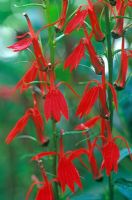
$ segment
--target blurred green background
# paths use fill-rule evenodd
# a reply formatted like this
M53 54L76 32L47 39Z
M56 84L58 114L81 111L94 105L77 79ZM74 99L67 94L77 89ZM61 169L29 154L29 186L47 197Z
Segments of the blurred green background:
M33 174L40 176L38 167L35 162L31 162L31 157L37 153L45 150L47 147L43 147L35 141L31 139L16 138L10 145L5 145L5 138L13 127L18 119L24 114L25 110L33 105L31 94L30 90L21 95L19 91L17 94L11 95L11 89L20 79L30 65L32 58L32 53L27 50L20 53L14 53L6 47L16 42L16 36L27 31L27 25L22 13L27 12L31 20L35 30L37 30L42 27L46 23L44 10L38 6L22 6L28 3L41 3L41 1L15 0L0 0L0 159L0 200L24 200L27 191L32 181L31 178ZM82 94L85 86L85 82L92 78L101 79L91 70L89 59L87 55L85 57L81 62L82 66L80 65L72 74L67 70L63 71L63 63L64 59L72 50L75 45L83 35L81 31L71 33L71 36L65 38L59 41L56 45L56 57L61 63L56 67L57 81L66 81L73 86L78 93ZM125 90L118 92L119 106L118 114L114 112L114 134L120 134L126 138L127 138L131 147L132 139L132 90L131 86L132 82L131 75L131 68L132 60L129 60L129 68L128 79ZM107 199L107 178L105 174L103 179L101 182L97 182L92 179L92 175L87 172L81 165L77 163L78 168L80 172L82 181L84 186L84 192L79 190L74 195L70 194L69 197L74 200L97 200ZM126 199L132 199L132 164L129 158L125 156L126 154L125 146L119 142L119 147L125 149L121 155L125 157L121 162L120 161L118 174L113 174L113 179L116 183L115 190L116 190L115 199L125 200ZM62 128L66 131L71 131L80 121L75 115L75 111L79 102L79 100L64 86L60 86L67 99L70 110L70 121L68 122L63 118L57 126L57 131ZM82 136L78 134L64 136L65 149L71 149L78 148L86 144L83 142L77 143L82 140ZM61 9L61 0L50 0L50 13L51 21L58 19ZM34 124L30 121L21 135L29 135L35 137L35 129ZM120 54L116 54L114 61L114 81L116 78L120 63ZM48 36L47 31L43 31L41 34L43 47L48 51L46 53L48 57L49 51L47 42ZM85 1L71 0L69 5L68 16L75 10L76 6ZM132 48L132 29L130 28L126 34L126 48ZM96 42L93 40L94 45L99 54L103 54L103 49L101 44ZM50 121L45 127L45 131L49 136L52 134ZM51 179L50 169L51 161L45 162L45 167ZM115 49L119 49L121 44L120 38L115 44ZM126 15L132 17L131 8L127 10ZM102 17L101 23L102 29L105 31L104 21ZM96 114L98 110L96 106L90 116ZM99 132L99 127L97 126L93 131L94 133ZM34 200L35 189L30 198L30 199ZM100 156L96 151L99 163L101 161ZM131 24L131 20L127 19L126 22ZM56 37L60 35L62 33L57 33ZM113 26L114 22L112 20L111 25ZM69 194L68 189L66 194Z

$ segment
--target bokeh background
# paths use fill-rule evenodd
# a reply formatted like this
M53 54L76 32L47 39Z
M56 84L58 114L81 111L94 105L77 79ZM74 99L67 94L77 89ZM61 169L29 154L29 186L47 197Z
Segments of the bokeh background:
M45 150L48 147L43 147L35 140L35 129L34 124L30 121L21 135L29 135L33 137L27 138L18 137L9 145L5 144L5 138L13 127L18 119L24 114L25 110L33 105L31 94L31 90L30 90L22 94L19 92L13 95L11 90L24 74L33 58L32 52L28 50L18 53L14 53L6 47L16 42L16 36L25 32L28 31L26 21L21 13L26 12L28 14L36 31L46 23L45 12L40 6L24 6L25 4L32 3L41 3L41 0L36 0L32 1L28 0L0 0L0 200L24 200L27 191L32 181L31 178L34 174L40 177L39 170L37 164L31 161L31 157L37 153ZM82 93L87 81L94 78L99 79L101 78L95 75L90 65L88 54L85 56L77 70L71 74L68 70L63 71L63 63L65 58L72 50L75 45L83 35L81 31L78 32L73 32L70 36L62 38L56 45L56 59L60 61L61 64L57 65L56 69L57 81L65 81L72 85L77 92L81 94ZM131 69L132 61L130 58L129 63L129 70L127 82L125 90L118 91L119 107L118 113L114 112L114 126L113 131L115 135L120 134L126 138L132 147L132 90L131 86L132 82L131 75ZM118 144L122 150L121 155L121 161L119 164L119 170L118 174L113 174L113 180L115 181L116 199L124 200L127 199L132 199L132 164L127 154L126 148L120 141ZM82 180L84 187L84 192L77 189L77 193L73 195L69 194L69 189L67 193L72 200L98 200L107 199L107 178L104 173L102 181L98 182L94 181L91 174L89 173L77 162L78 169L80 170ZM72 131L75 126L80 122L78 118L75 117L75 112L79 100L64 86L60 87L67 99L70 110L70 121L68 122L63 118L57 126L57 131L61 128L68 132ZM83 143L81 134L67 134L64 138L65 149L71 149L78 148L85 145L85 141ZM55 21L59 16L61 9L61 0L50 0L50 15L51 21ZM49 55L48 42L48 35L47 31L41 32L42 44L46 52L47 58ZM132 49L132 28L129 28L125 35L126 37L126 48ZM68 16L72 13L79 4L86 1L71 0L69 5ZM120 63L120 53L115 55L114 64L114 81L116 78ZM93 43L98 53L103 55L102 43L98 43L93 40ZM52 159L48 160L45 160L45 167L49 176L52 177L50 171ZM52 137L51 122L49 121L45 126L45 132ZM121 48L121 40L119 39L115 44L114 48L117 50ZM90 115L91 117L98 112L98 106L95 107ZM132 11L130 7L125 14L129 17L132 17ZM98 125L91 133L92 134L100 133ZM105 31L105 23L102 15L101 25L103 30ZM96 152L97 157L100 164L101 158L100 153ZM107 72L107 59L103 56L106 66L106 74ZM35 189L30 198L34 200ZM127 24L131 23L131 19L126 19ZM111 26L114 26L114 20L111 21ZM57 33L56 37L60 35L62 33Z

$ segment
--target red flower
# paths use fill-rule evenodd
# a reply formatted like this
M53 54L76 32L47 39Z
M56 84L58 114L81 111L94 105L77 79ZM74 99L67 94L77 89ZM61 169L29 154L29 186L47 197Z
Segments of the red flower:
M132 57L132 56L131 52L129 56L129 51L127 52L128 51L124 49L124 36L122 39L122 47L121 58L121 62L119 71L117 80L115 81L114 85L116 88L116 89L120 90L124 88L126 83L126 79L128 68L128 58L131 57Z
M77 115L79 115L81 117L86 114L89 114L98 97L99 93L99 86L95 86L91 88L89 88L89 86L90 82L89 81L88 85L87 85L82 98L77 109L76 114Z
M43 166L41 162L39 161L38 160L40 167L41 172L43 179L44 180L40 182L36 177L34 178L35 180L33 183L30 187L26 195L26 200L29 200L29 198L34 186L36 185L38 186L37 190L37 194L36 195L35 200L44 200L42 199L49 200L54 200L54 195L52 187L52 183L54 180L53 178L50 182L48 179Z
M68 7L68 0L63 0L62 10L61 15L59 19L59 22L56 24L57 28L61 30L64 25L66 20L66 16Z
M43 120L41 115L38 109L37 105L34 105L34 108L29 108L25 113L23 117L19 119L15 126L8 135L6 139L6 143L8 144L12 142L12 141L17 135L23 131L26 125L27 124L30 117L33 119L37 132L38 138L42 144L46 143L47 142L47 138L44 137L43 134L44 129Z
M123 28L124 22L124 18L117 18L116 23L112 31L112 35L114 39L116 39L120 38L123 34ZM122 1L117 1L121 3L117 4L117 7L118 11L117 9L118 13L118 16L123 17L124 17L127 6L127 4L124 0Z
M83 149L76 150L74 151L70 151L65 153L64 150L62 139L62 135L61 134L60 143L60 150L58 154L59 158L57 172L57 180L60 184L63 192L65 192L66 186L67 186L72 190L70 191L75 192L75 188L74 184L76 183L81 189L82 185L80 179L79 173L75 166L72 162L75 158L79 157L81 154L85 153L85 150ZM54 155L57 153L55 152L43 152L33 157L32 159L35 160L41 159L44 156L50 155Z
M88 157L91 169L93 176L94 179L96 180L100 180L102 177L102 175L98 166L95 155L94 156L94 152L96 141L98 139L94 138L96 139L92 142L88 139L87 141L88 145Z
M65 29L64 34L69 34L73 31L78 27L79 29L83 24L84 22L86 17L87 17L88 12L85 8L85 10L81 10L82 8L82 6L80 6L76 12L73 18L70 20Z
M94 35L96 40L99 41L103 41L105 37L100 28L100 27L96 14L94 10L94 7L91 0L88 0L89 7L88 8L88 13L89 17L92 27L92 31Z
M26 111L26 112L23 117L19 119L15 126L11 131L7 137L6 139L6 143L9 144L19 133L23 131L29 119L30 115L29 111Z
M65 62L64 67L65 68L70 67L70 71L73 71L71 70L76 69L79 63L82 58L83 56L84 58L84 54L85 46L83 40L84 39L81 39L79 44L77 45L73 51L68 57Z
M106 120L102 120L102 131L101 135L103 140L102 153L103 157L103 161L101 167L101 169L106 169L106 174L109 176L112 170L113 172L113 169L116 173L118 170L118 161L120 156L120 152L118 147L115 142L116 139L121 139L126 145L131 158L132 160L132 155L131 157L129 146L126 140L121 136L117 136L113 138L112 137L111 129L110 126L110 122Z
M26 18L28 24L29 30L29 32L28 32L23 35L18 37L18 38L22 38L26 36L27 35L31 36L28 38L21 39L21 40L10 46L7 48L11 48L14 51L21 51L27 49L32 43L34 51L36 58L36 60L40 69L41 69L42 65L44 67L48 66L48 64L42 53L40 45L38 39L38 34L35 34L35 33L32 26L31 22L27 14L24 14L24 15Z
M21 91L22 92L27 89L28 89L29 85L30 87L30 82L34 81L37 75L38 69L37 63L35 60L32 64L32 65L22 78L17 84L15 87L15 90L19 89L20 87Z
M116 173L118 170L118 160L120 156L120 154L119 150L117 146L112 139L111 141L107 141L109 142L105 144L102 149L103 159L105 160L103 160L101 168L104 169L105 167L107 175L108 175L108 177L113 169Z
M50 87L48 92L45 98L44 105L44 110L45 116L47 120L50 118L52 118L56 120L57 122L60 121L60 120L62 113L67 120L68 120L69 116L68 111L68 107L65 99L63 95L59 89L57 88Z
M104 69L104 63L102 63L93 46L90 40L90 36L89 36L85 25L82 27L84 28L84 32L86 37L85 41L85 45L89 54L91 62L94 68L96 73L98 74L102 74L102 72Z

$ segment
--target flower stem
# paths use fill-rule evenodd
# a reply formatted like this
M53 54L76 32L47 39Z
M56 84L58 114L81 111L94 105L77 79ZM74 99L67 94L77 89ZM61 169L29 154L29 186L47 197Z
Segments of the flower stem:
M109 10L109 9L106 5L105 7L105 15L106 31L106 35L107 47L107 51L108 67L109 75L108 79L109 83L113 84L113 57L112 53L111 36L110 21ZM109 87L108 90L108 99L110 114L110 120L111 128L112 130L113 118L113 110L112 95ZM112 176L111 174L108 178L109 192L109 200L114 200L114 190L112 180Z
M57 140L56 127L56 123L53 119L52 121L52 125L53 135L53 151L57 152ZM53 174L55 174L56 176L57 170L57 156L53 156ZM54 185L54 189L55 199L58 200L59 200L59 192L57 183L55 181Z
M48 37L49 41L50 55L50 59L51 65L54 65L55 59L55 53L54 36L54 32L52 27L48 27ZM56 123L53 118L52 122L52 126L53 140L53 151L57 152L57 140L56 127ZM46 18L49 25L50 23L50 5L49 0L43 0L44 4L45 6L46 4L46 8L45 10L46 14ZM53 156L53 165L52 169L54 170L52 172L55 176L57 173L57 156ZM54 190L55 199L58 200L60 199L59 196L58 183L54 182L56 183L53 184Z
M50 54L50 61L53 66L54 63L55 52L54 37L54 32L52 27L48 27L48 34L49 40ZM46 10L45 8L46 14L46 16L48 24L52 23L50 21L50 8L49 10L50 6L49 8L50 5L49 0L44 0L44 1L46 5Z

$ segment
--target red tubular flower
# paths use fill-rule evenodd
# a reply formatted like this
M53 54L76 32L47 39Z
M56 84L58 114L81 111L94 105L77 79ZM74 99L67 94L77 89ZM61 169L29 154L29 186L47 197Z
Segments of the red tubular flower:
M105 167L106 171L106 175L107 173L108 177L113 169L116 173L118 170L118 160L120 155L119 150L117 146L112 139L111 141L110 141L103 146L102 150L103 158L105 160L103 160L101 168L104 169Z
M27 49L32 43L34 51L36 58L36 60L40 69L41 69L42 66L47 68L48 64L42 53L40 45L38 39L38 35L36 34L35 33L32 26L31 22L27 14L24 14L24 15L26 18L28 24L29 30L29 32L28 32L23 35L18 37L18 38L22 38L26 36L27 35L31 36L28 38L21 39L21 40L10 46L7 48L11 48L14 51L21 51Z
M85 25L83 26L86 37L85 41L85 45L89 54L91 62L94 68L96 73L100 75L104 69L104 63L102 63L93 46L90 40L90 36L89 36Z
M123 34L123 30L124 18L117 18L116 23L112 31L112 36L115 40L116 39L120 38ZM119 7L117 7L118 9L118 16L123 17L124 17L127 6L127 4L124 0L119 2L121 3L116 5Z
M115 142L116 139L120 139L125 143L127 148L130 155L131 160L132 159L132 155L131 157L129 146L126 140L121 136L117 136L113 138L112 135L111 131L110 122L107 120L103 121L102 120L103 124L102 125L104 126L103 131L106 131L106 133L102 133L103 141L102 153L103 157L103 161L101 167L101 169L106 169L106 174L109 176L112 170L113 172L113 169L116 173L118 170L118 161L120 156L120 152L118 147ZM104 138L104 134L106 134L105 136Z
M102 87L104 86L100 84L99 91L99 96L101 108L101 115L106 118L109 118L110 114L108 109L106 95L106 91L104 87Z
M36 129L38 138L41 143L44 144L48 141L43 135L44 130L44 126L42 117L39 111L37 106L36 99L34 99L34 108L30 108L25 112L24 116L20 119L18 121L15 126L11 131L8 136L7 135L6 142L7 144L11 143L14 138L20 133L23 131L29 119L29 118L33 118L32 119L34 122Z
M95 155L94 154L94 150L96 142L96 139L91 143L89 139L87 140L88 146L88 157L91 169L93 176L93 177L95 180L99 180L102 179L102 175L98 166Z
M56 26L60 31L64 25L66 20L66 16L68 7L68 0L62 0L63 2L61 15L59 19L59 21L56 25Z
M36 200L44 200L42 199L49 200L55 200L54 197L54 195L52 187L52 182L54 181L53 179L49 181L46 174L43 165L42 167L42 163L39 163L41 172L43 179L43 181L39 182L41 181L35 180L33 183L30 187L26 195L26 200L29 200L29 198L34 186L36 185L38 186L37 193L35 199ZM35 179L37 179L36 176ZM40 162L39 160L38 162Z
M15 126L11 131L8 136L7 135L6 142L7 144L11 143L14 138L21 132L23 131L29 119L30 115L29 111L26 111L26 112L23 117L19 119Z
M82 9L81 11L82 7L81 5L76 12L74 16L67 25L64 32L65 36L67 34L69 34L73 31L78 27L81 27L82 26L84 22L86 17L87 17L88 12L87 9L83 10Z
M88 114L90 113L88 112L90 112L98 97L99 93L99 86L95 86L91 88L90 89L86 87L86 88L84 92L83 96L78 106L76 113L76 115L80 116L80 119L83 115Z
M37 63L35 60L32 64L32 65L22 78L17 84L15 87L15 90L19 89L20 87L21 91L22 92L27 89L28 89L29 85L30 87L30 82L34 81L37 75L38 69Z
M68 108L67 103L63 95L59 89L58 88L54 88L50 87L48 92L45 98L44 105L44 110L45 116L47 120L50 118L56 119L55 120L56 122L60 121L60 120L62 113L67 120L68 120L69 116L68 112Z
M130 56L128 51L127 53L127 50L124 49L124 36L122 39L122 47L121 58L121 62L119 71L117 80L115 81L114 85L117 90L120 90L124 88L126 83L126 79L128 68L128 57L131 56L132 56L131 54Z
M94 7L91 0L88 0L89 7L88 8L88 14L90 21L90 22L92 26L92 31L94 35L96 40L99 41L103 41L105 37L100 28L100 27L96 14L94 10Z
M72 70L77 68L77 67L80 62L80 61L84 56L85 46L83 40L84 39L81 39L79 44L77 45L73 51L67 58L64 65L64 68L70 67L70 71L72 71Z
M62 130L60 141L60 150L58 154L59 158L57 172L57 180L60 184L63 192L65 192L67 186L72 190L70 191L75 192L75 185L74 187L75 182L78 186L78 187L82 188L82 185L80 179L79 173L74 164L72 163L74 159L87 152L83 149L76 150L74 151L70 151L65 153L64 150L62 139L62 135L63 131ZM40 159L44 156L50 155L54 155L57 153L55 152L43 152L33 157L32 160L36 160Z
M41 70L42 65L44 67L46 67L48 66L48 64L42 53L40 45L37 37L38 37L35 33L32 26L31 22L27 14L24 14L24 15L26 18L28 25L30 33L31 39L32 37L32 42L34 51L38 65Z

